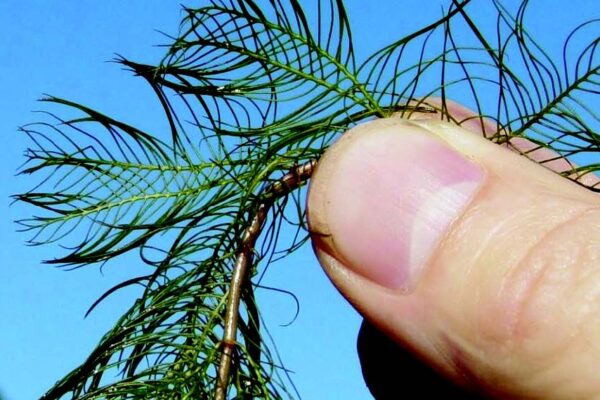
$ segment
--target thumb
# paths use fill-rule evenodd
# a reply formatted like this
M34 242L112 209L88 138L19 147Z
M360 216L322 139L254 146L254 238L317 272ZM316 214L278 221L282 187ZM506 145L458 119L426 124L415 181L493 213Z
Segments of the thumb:
M392 118L374 121L352 129L325 154L312 179L308 202L309 219L316 255L335 285L369 322L457 384L492 396L554 399L593 398L600 393L600 344L600 198L591 192L522 157L457 127L440 121L410 121Z

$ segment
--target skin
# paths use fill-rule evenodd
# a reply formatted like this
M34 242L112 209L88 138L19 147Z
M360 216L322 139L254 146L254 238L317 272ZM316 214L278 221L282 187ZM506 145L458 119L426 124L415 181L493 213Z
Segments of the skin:
M412 115L410 121L399 117L369 122L346 133L322 158L312 178L308 201L308 215L316 255L334 285L368 321L361 330L359 349L366 381L377 399L400 398L412 389L426 395L433 390L452 398L600 399L600 284L600 198L595 194L514 152L471 133L481 129L481 124L463 128L434 118ZM450 196L428 205L430 214L420 212L421 203L403 208L405 193L419 193L419 179L410 179L421 170L420 164L439 166L436 173L450 177L435 184L453 186L469 192L451 207L444 203ZM434 371L443 375L452 385L430 380L426 387L409 387L416 382L413 374L424 376ZM422 215L434 215L441 225L419 230L417 243L409 243ZM455 186L462 175L478 184ZM566 164L548 163L551 169L562 171ZM394 178L409 185L411 190L404 192ZM532 144L522 141L511 147L525 149ZM469 110L450 107L455 116ZM538 150L537 157L553 156ZM398 226L407 227L400 236L397 232ZM366 193L368 201L355 200ZM452 209L452 215L443 215L445 209ZM435 238L427 238L428 232L435 232Z

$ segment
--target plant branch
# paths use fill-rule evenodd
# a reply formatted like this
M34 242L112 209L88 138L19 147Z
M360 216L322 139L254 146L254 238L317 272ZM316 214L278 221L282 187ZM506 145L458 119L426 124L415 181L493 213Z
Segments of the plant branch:
M232 359L236 343L238 325L239 307L244 285L247 279L248 271L251 265L255 244L261 232L269 210L277 199L296 189L310 178L317 164L317 160L313 159L304 164L295 167L280 179L267 187L258 199L256 210L251 223L245 231L242 243L235 262L231 280L226 308L223 338L221 343L222 351L218 372L214 400L225 400L227 391Z

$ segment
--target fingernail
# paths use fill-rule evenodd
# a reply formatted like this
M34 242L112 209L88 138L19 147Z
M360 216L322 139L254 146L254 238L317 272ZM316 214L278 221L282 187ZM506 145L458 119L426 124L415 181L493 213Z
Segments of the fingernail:
M409 124L383 126L348 139L347 146L337 160L327 188L327 221L335 251L343 258L342 262L359 274L381 285L407 293L412 291L418 282L428 261L451 224L459 217L478 189L484 178L484 173L480 166L455 151L447 144L422 128Z

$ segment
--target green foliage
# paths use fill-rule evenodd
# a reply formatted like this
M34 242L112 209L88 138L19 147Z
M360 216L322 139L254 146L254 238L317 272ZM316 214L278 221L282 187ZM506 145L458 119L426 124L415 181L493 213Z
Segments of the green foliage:
M150 274L124 281L97 301L126 286L143 285L143 293L105 336L87 359L47 393L43 398L112 399L147 398L159 399L210 398L214 390L224 327L225 306L235 259L265 187L281 178L290 168L318 158L336 137L357 123L396 112L435 111L433 107L413 101L430 96L454 99L472 105L479 115L495 121L498 130L489 140L503 143L522 136L565 157L600 151L599 116L594 112L594 95L599 94L598 20L577 27L566 41L563 60L553 61L524 29L527 0L513 15L498 1L481 2L453 1L439 20L386 46L361 63L356 63L349 21L342 0L287 1L213 0L205 8L187 8L179 30L158 65L145 65L120 57L117 61L150 84L161 104L170 130L168 135L143 131L84 106L52 96L43 100L77 115L70 119L51 114L43 121L21 128L32 139L24 172L39 177L39 186L15 198L38 207L38 215L20 222L24 230L32 232L31 244L57 242L67 247L67 253L47 262L71 268L106 262L126 253L138 250L140 261L153 268ZM247 283L243 290L237 346L231 372L229 396L237 398L293 398L298 396L265 332L254 296L255 284ZM276 199L256 248L251 274L255 278L268 264L301 246L307 239L301 189ZM600 170L600 163L586 163L563 174L580 176ZM474 22L468 11L474 7L489 7L492 19ZM298 232L289 244L278 240L281 228ZM575 36L593 38L583 45L571 45ZM480 98L483 92L497 99L492 104ZM449 118L442 104L441 118Z

